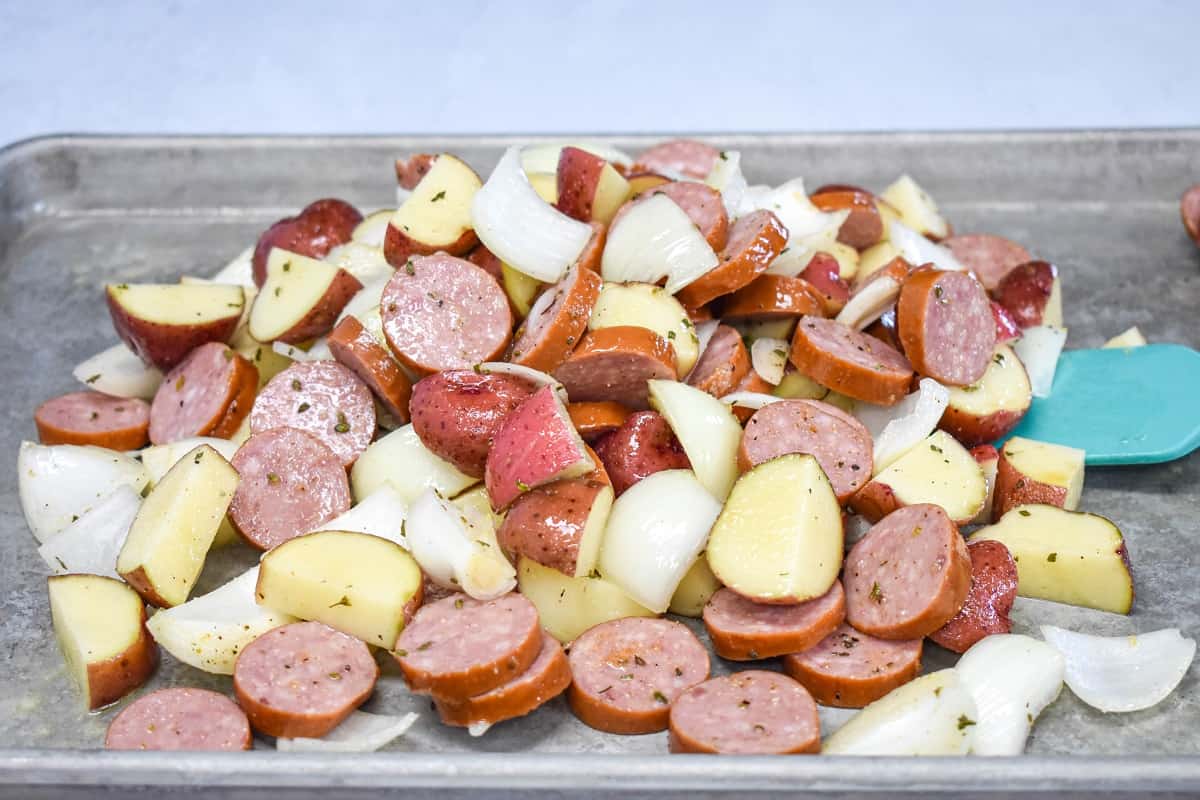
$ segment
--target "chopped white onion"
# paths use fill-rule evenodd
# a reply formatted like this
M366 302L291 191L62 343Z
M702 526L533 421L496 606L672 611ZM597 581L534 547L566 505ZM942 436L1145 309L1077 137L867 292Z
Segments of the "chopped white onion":
M47 446L25 441L20 446L17 463L20 501L29 528L39 542L43 542L75 521L122 485L127 485L139 494L149 481L147 471L140 462L123 453L94 446L60 445Z
M1051 392L1058 361L1066 341L1068 333L1068 329L1049 326L1035 326L1023 330L1021 338L1012 343L1012 347L1025 367L1034 397L1048 397Z
M333 359L325 337L321 337L313 342L307 351L297 346L278 341L272 342L272 349L278 354L297 362L308 362Z
M564 403L569 402L567 391L561 382L544 372L529 367L508 362L483 362L477 366L477 372L495 374L503 374L529 381L537 388L545 386L552 386L555 392ZM543 295L552 294L548 292Z
M370 311L379 307L383 292L391 276L382 276L375 280L364 284L362 288L352 297L343 308L338 318L339 322L347 316L354 316L362 322L363 315Z
M141 504L141 495L128 485L121 485L64 529L48 538L38 552L54 574L79 573L101 575L120 579L116 569L116 561L129 529Z
M72 375L89 388L115 397L152 400L164 376L158 369L144 364L125 344L119 343L85 360L75 367Z
M1187 674L1196 652L1196 640L1184 638L1176 627L1130 636L1104 637L1079 633L1044 624L1040 629L1045 640L1062 654L1066 662L1065 681L1075 695L1087 704L1105 712L1130 712L1152 707L1170 695Z
M949 249L932 241L896 220L892 220L889 230L890 240L905 260L915 267L931 262L938 270L964 272L968 270L953 254Z
M605 281L655 283L666 277L665 291L672 295L719 265L718 257L699 230L680 206L666 195L659 193L630 206L610 229L601 260L601 272Z
M713 335L720 324L720 320L714 319L704 321L696 325L695 329L698 345L698 349L697 364L703 355Z
M408 731L419 718L418 714L412 712L399 716L375 714L355 710L331 732L320 738L276 738L276 750L288 752L318 752L363 753L377 751Z
M721 402L734 406L758 410L767 405L784 399L773 395L748 391L737 391L725 395L720 398Z
M895 304L900 292L900 283L889 275L883 275L865 285L851 297L835 320L860 332L877 320L890 308Z
M381 486L389 483L409 505L429 486L447 496L453 496L477 482L475 478L459 472L455 467L426 448L411 426L407 424L376 440L357 459L350 473L351 485L355 499L360 502Z
M495 541L495 530L482 530L479 518L472 520L430 488L424 491L411 506L405 525L405 533L411 553L426 574L440 586L460 590L477 599L486 600L499 597L516 587L516 571L499 551Z
M467 730L470 736L477 738L482 736L488 732L492 726L492 723L484 722L475 722L468 725Z
M384 257L381 247L372 245L359 241L350 241L332 248L324 258L324 261L345 270L364 285L382 280L386 282L392 275L394 270Z
M520 148L513 146L506 151L485 184L476 194L472 203L473 226L481 242L498 258L518 271L544 282L554 283L560 280L584 249L592 235L591 226L563 214L540 198L530 184L521 164Z
M728 215L731 219L737 216L748 188L748 184L741 170L739 151L729 150L722 152L706 179L705 183L720 193Z
M221 283L254 287L252 260L255 247L251 246L241 252L210 278L213 283Z
M651 380L648 384L651 405L663 415L683 447L698 480L718 500L724 503L738 475L737 453L743 433L741 425L728 406L702 390L675 381Z
M408 550L408 546L404 532L404 523L407 513L407 505L397 490L390 485L385 483L379 487L349 510L319 526L313 530L349 531L373 535L390 540Z
M782 381L788 357L789 343L782 339L766 337L755 340L751 346L751 360L754 371L769 384L776 386Z
M770 210L777 216L786 228L792 240L799 239L831 231L836 235L837 230L848 215L848 212L825 212L813 205L805 189L803 179L797 177L775 188L756 186L746 188L742 205L742 214L755 210Z
M387 228L396 208L378 210L366 216L354 229L351 235L352 241L359 242L377 248L383 248Z
M626 166L633 164L632 156L607 144L588 142L553 142L528 146L522 149L520 163L526 174L542 173L556 175L562 149L569 146L591 153L611 163Z
M960 680L974 700L977 712L972 753L979 755L1019 755L1023 753L1033 722L1047 706L1057 698L1062 688L1064 673L1064 659L1054 648L1041 641L1023 635L1000 634L985 637L967 650L955 667Z
M908 395L896 405L888 407L859 402L855 407L855 415L871 432L874 442L874 476L878 474L935 430L949 402L949 390L933 379L921 378L918 391Z
M636 602L657 613L665 612L678 585L704 548L710 530L722 507L697 479L692 471L675 469L658 472L643 479L628 489L614 502L604 533L598 567L603 578L615 584Z

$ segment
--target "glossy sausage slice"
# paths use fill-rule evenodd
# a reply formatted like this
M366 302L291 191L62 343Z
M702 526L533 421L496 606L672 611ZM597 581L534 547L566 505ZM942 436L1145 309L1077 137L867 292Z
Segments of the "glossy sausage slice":
M759 210L740 217L731 228L726 246L719 256L719 264L679 291L676 296L685 307L699 307L718 297L734 292L748 284L764 271L786 246L789 234L785 226L772 212Z
M880 339L854 330L833 320L805 316L800 322L793 336L789 359L796 368L822 385L853 398L881 405L894 405L907 394L913 375L912 367L905 357Z
M647 328L632 326L614 326L587 332L574 353L552 373L565 387L571 400L575 402L614 401L632 409L648 408L648 381L652 379L672 380L676 378L674 348L668 341Z
M224 344L211 342L194 349L187 358L168 373L156 393L150 409L149 440L156 445L196 436L231 437L251 410L258 385L258 370L252 363Z
M499 359L509 343L513 322L507 295L487 271L468 261L441 253L410 259L394 273L382 292L380 309L385 337L395 356L412 370L424 375L446 369L469 368L478 363Z
M749 670L711 679L693 687L676 699L670 710L668 747L671 753L779 754L819 753L821 742L817 707L812 697L804 687L788 677L775 672L760 670Z
M333 360L294 363L273 377L263 388L254 402L250 417L250 429L255 434L282 427L305 431L318 439L337 456L345 467L352 465L371 442L376 431L376 417L371 392L353 372Z
M806 315L826 316L826 301L818 290L804 278L765 274L756 278L748 285L725 298L722 307L722 319L728 321L767 321L781 319L792 319Z
M840 582L835 581L831 589L820 597L795 605L758 604L725 587L714 593L703 609L703 620L717 655L730 660L751 660L774 657L806 650L816 645L841 624L845 616L845 597Z
M980 283L967 273L917 270L907 277L901 287L897 308L897 332L905 354L917 372L950 386L966 386L980 380L990 362L996 344L996 329L988 296Z
M964 541L957 528L939 505L917 504L896 510L879 521L854 546L846 557L843 580L847 605L847 621L855 628L876 637L893 640L919 639L939 629L958 613L967 598L971 580L971 563Z
M595 451L612 482L614 492L619 495L644 478L661 471L673 469L691 469L690 461L665 418L653 411L641 411L631 415L619 429L595 443Z
M707 345L686 380L688 384L718 398L732 392L750 371L751 365L749 353L738 330L726 325L718 325L709 340Z
M353 316L347 315L331 332L327 341L331 352L336 360L351 371L368 387L383 406L399 423L409 422L409 403L412 391L412 386L407 376L386 348Z
M546 372L552 372L565 362L583 337L593 309L598 299L603 281L597 272L577 266L571 268L561 281L546 289L533 304L528 315L515 334L509 356L512 362Z
M620 734L644 734L663 730L667 727L670 704L687 689L707 679L710 666L707 650L691 631L680 623L658 618L628 617L599 624L584 632L570 645L569 658L573 681L568 693L568 701L573 712L584 723L601 731Z
M351 496L345 468L339 458L315 437L295 428L277 428L252 436L239 448L231 462L241 478L227 514L237 530L250 545L260 550L267 550L287 540L309 532L350 508Z
M1003 278L1016 267L1034 259L1028 250L1020 244L999 236L988 234L966 234L953 236L941 242L950 249L957 260L974 273L986 290L991 291L995 289Z
M535 661L525 672L489 692L465 698L452 698L434 694L433 700L441 721L447 725L463 727L481 723L491 725L528 714L566 691L571 681L569 662L560 643L550 635L543 633L541 649Z
M965 603L959 613L940 629L929 636L932 641L954 652L963 653L978 641L989 635L1010 633L1012 625L1009 615L1017 592L1018 573L1013 558L1005 545L999 541L984 540L968 544L967 548L971 563L971 587Z
M334 247L350 241L354 229L363 219L361 213L354 207L344 201L334 198L325 198L309 204L297 216L280 219L259 236L252 258L252 275L255 284L261 288L267 277L267 260L271 249L276 247L316 259L324 258Z
M106 750L197 751L240 751L251 749L252 735L246 714L231 699L217 692L192 688L170 688L158 690L142 696L122 710L110 723L105 740Z
M543 635L535 607L522 595L511 593L492 600L481 602L460 593L422 606L400 635L394 653L410 689L415 692L428 692L448 698L467 698L497 689L528 670L542 651Z
M134 398L118 398L91 391L69 393L43 402L35 411L34 418L41 443L45 445L66 444L99 446L115 450L135 450L145 446L151 418L151 406L143 400Z
M614 401L598 401L594 402L581 402L568 404L568 413L577 431L586 442L593 443L603 436L620 428L632 413L628 408Z
M845 708L861 708L916 677L921 670L922 640L892 641L876 638L860 632L847 624L843 624L814 647L800 653L785 656L782 660L783 671L805 686L820 705Z
M380 671L366 644L360 640L318 622L291 623L268 631L246 646L235 662L233 680L236 696L255 730L271 736L319 738L335 728L371 695Z
M631 174L646 172L659 173L678 173L700 180L705 179L712 170L720 156L720 151L704 142L686 139L673 139L654 146L643 152L637 159L630 170Z
M874 196L861 190L845 189L823 191L809 197L812 204L822 211L830 212L846 210L850 212L838 231L838 241L856 249L863 250L876 244L882 240L884 233L884 223Z

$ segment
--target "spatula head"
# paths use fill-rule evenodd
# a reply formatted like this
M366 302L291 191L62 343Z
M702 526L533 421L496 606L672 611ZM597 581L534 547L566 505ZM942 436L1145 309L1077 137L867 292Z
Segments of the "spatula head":
M1086 463L1094 465L1140 464L1164 462L1180 458L1200 446L1200 353L1188 347L1174 344L1155 344L1136 348L1065 351L1061 356L1049 398L1037 398L1013 435L1072 446L1086 451Z

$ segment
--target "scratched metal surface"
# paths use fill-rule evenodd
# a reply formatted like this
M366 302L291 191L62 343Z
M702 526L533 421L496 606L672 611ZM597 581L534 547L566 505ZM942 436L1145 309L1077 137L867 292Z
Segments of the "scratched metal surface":
M485 175L510 138L176 139L59 137L16 145L0 155L0 373L6 376L0 448L12 461L0 475L0 666L6 678L0 697L0 797L161 793L164 787L187 797L255 797L291 785L299 796L337 797L408 787L455 797L480 788L490 797L579 791L596 796L695 796L723 792L851 797L875 793L973 793L997 797L1058 789L1084 797L1101 788L1119 796L1200 790L1200 667L1194 666L1176 693L1152 711L1108 716L1085 707L1067 691L1038 721L1026 759L940 761L667 757L665 734L623 738L597 733L575 721L560 699L527 719L504 723L480 739L438 725L426 702L408 695L394 669L388 669L366 710L423 712L419 724L386 753L346 758L282 757L260 740L259 752L237 756L82 753L99 747L114 710L86 715L62 665L50 626L42 563L19 510L14 464L19 440L35 437L30 413L40 400L74 388L70 367L115 340L98 287L106 281L172 280L183 274L208 275L250 243L266 224L319 196L337 195L369 209L393 204L390 160L399 153L453 149ZM906 170L930 189L959 232L984 231L1010 236L1061 267L1070 347L1095 346L1134 323L1152 340L1200 346L1200 255L1179 224L1177 197L1200 176L1200 130L1144 132L727 136L711 138L722 147L740 149L750 182L775 182L802 174L810 187L837 181L881 188ZM1018 632L1046 622L1098 633L1121 634L1177 625L1194 637L1200 630L1197 571L1200 453L1165 465L1089 470L1082 506L1116 520L1126 534L1137 585L1136 609L1129 618L1036 601L1019 601L1015 613ZM190 685L229 690L229 681L176 663L167 655L150 686ZM233 547L210 560L197 592L212 588L253 561L250 551ZM611 142L635 150L661 137L614 137ZM930 645L926 669L952 664L948 654ZM830 729L846 717L844 712L822 715Z

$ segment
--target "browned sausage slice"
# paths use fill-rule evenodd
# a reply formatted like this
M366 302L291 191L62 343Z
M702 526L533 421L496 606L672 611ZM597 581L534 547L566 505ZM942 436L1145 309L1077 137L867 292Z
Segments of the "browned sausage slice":
M267 277L267 260L271 249L276 247L316 259L324 258L334 247L350 241L354 229L364 219L359 211L344 201L334 198L327 198L315 201L307 206L296 216L282 219L273 224L259 237L252 259L252 273L255 284L261 288Z
M826 301L818 290L804 278L765 274L756 278L749 284L726 298L722 306L722 319L728 321L768 321L780 319L791 319L809 315L826 316Z
M674 181L654 188L639 197L644 198L659 194L664 194L677 204L687 215L700 231L714 251L719 253L726 245L729 235L729 219L720 193L705 184L691 181Z
M952 236L942 242L962 264L974 273L987 291L992 291L1009 272L1018 266L1032 260L1032 256L1026 248L1015 242L999 236L988 234L967 234Z
M375 408L370 391L349 369L332 360L294 363L271 379L263 388L254 402L250 417L250 429L255 434L282 427L305 431L319 440L340 459L343 466L349 467L372 441L376 430Z
M881 405L894 405L907 394L913 375L911 365L903 355L881 340L829 319L806 317L800 321L793 337L789 359L796 368L822 385L853 398Z
M700 180L705 179L712 170L720 156L720 151L704 142L686 139L674 139L656 145L643 152L630 169L630 175L645 172L657 173L663 171L670 173L678 173Z
M363 641L318 622L308 621L285 625L266 632L245 647L235 662L233 680L236 696L255 730L271 736L319 738L335 728L372 693L380 670Z
M718 265L679 291L676 296L682 304L688 307L699 307L718 297L734 292L748 284L764 271L786 246L789 234L785 226L772 212L760 210L740 217L732 226Z
M674 380L676 376L674 348L668 341L649 329L635 326L614 326L587 332L574 353L552 373L565 387L571 400L577 402L614 401L632 409L648 409L648 381L652 379Z
M804 686L821 705L845 708L861 708L916 677L920 673L923 640L891 641L869 636L843 623L832 633L814 647L804 652L785 656L782 661L784 671Z
M905 353L915 370L946 385L965 386L980 380L989 364L995 347L996 331L988 295L978 281L967 273L918 270L908 276L902 285L897 306L897 332Z
M565 362L584 335L593 309L598 299L603 281L597 272L576 265L569 270L562 280L547 289L537 298L524 321L515 334L510 351L510 361L546 372L552 372Z
M155 691L140 697L120 712L110 723L105 740L105 749L118 750L185 751L240 751L250 749L252 742L251 730L246 714L231 699L217 692L192 688L169 688Z
M971 563L971 588L960 612L944 626L930 635L932 641L954 652L963 653L978 641L989 635L1010 633L1012 625L1009 615L1017 592L1018 573L1013 558L1004 544L993 539L968 543L967 548Z
M309 532L350 508L351 496L345 468L339 458L315 437L295 428L276 428L252 436L239 448L231 462L240 477L228 514L236 529L251 546L261 550L267 550L287 540Z
M423 606L401 633L394 653L410 689L415 692L429 692L449 698L467 698L497 689L528 670L542 651L543 637L536 609L523 595L511 593L489 601L479 601L462 594L456 594Z
M151 419L151 406L141 399L118 398L90 391L68 393L44 402L36 409L34 417L41 444L49 445L62 444L91 445L117 450L135 450L145 446Z
M523 673L506 683L488 692L465 698L454 698L434 695L433 700L441 721L447 725L464 727L480 723L491 725L528 714L566 691L571 681L569 662L560 643L550 635L543 633L541 650L533 664Z
M513 321L506 293L485 270L466 260L439 253L411 259L397 270L384 289L380 308L385 336L392 351L408 367L422 374L448 369L469 368L476 364L500 358L509 342Z
M763 670L749 670L711 679L689 689L672 704L669 723L669 750L673 753L781 754L819 753L821 743L818 711L813 698L803 686L782 674Z
M843 579L847 605L847 621L855 628L876 637L893 640L919 639L939 629L957 614L965 602L971 583L971 563L964 541L957 528L939 505L917 504L896 510L874 525L846 556Z
M589 726L609 733L626 734L653 733L667 728L670 704L687 689L707 679L710 667L708 651L689 629L677 622L658 618L630 617L606 622L588 629L570 645L569 658L573 681L568 693L570 707L577 717Z
M619 495L644 478L661 471L672 469L691 469L690 461L665 418L652 410L633 413L618 430L596 442L596 452L612 483L615 493Z
M1196 244L1200 247L1200 185L1196 185L1187 190L1182 197L1180 203L1181 217L1186 230Z
M754 412L746 425L738 455L739 469L747 471L756 465L788 453L804 453L814 456L826 474L840 503L852 496L870 480L873 468L873 442L870 432L856 418L829 404L810 399L793 399L771 403Z
M817 193L809 197L812 204L822 211L830 212L848 210L849 215L839 228L838 241L856 249L862 250L878 243L884 236L884 223L874 196L867 192L859 190L849 189L845 190L828 190Z
M168 373L156 393L150 408L149 429L150 442L157 445L197 436L230 437L237 431L246 415L250 413L258 386L258 370L252 363L224 344L213 342L194 349L187 358Z
M373 393L387 411L401 423L409 421L409 402L413 388L408 378L388 350L353 316L345 316L328 336L328 346L335 359L354 373Z
M586 442L593 443L603 436L621 427L632 412L627 407L612 401L569 403L568 413L577 431Z
M749 353L738 330L726 325L718 325L709 340L707 345L686 380L688 384L719 398L735 390L738 385L750 372L751 364Z
M845 616L844 590L836 580L830 590L820 597L795 605L777 605L756 603L727 588L723 588L714 593L703 609L703 619L716 653L723 658L740 661L774 657L806 650L816 645L842 623Z

